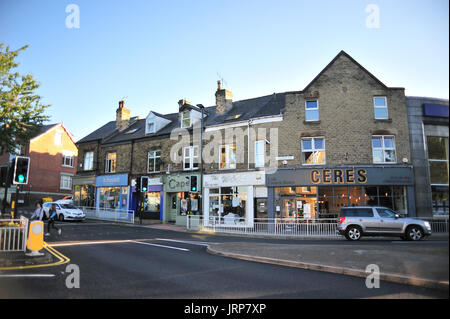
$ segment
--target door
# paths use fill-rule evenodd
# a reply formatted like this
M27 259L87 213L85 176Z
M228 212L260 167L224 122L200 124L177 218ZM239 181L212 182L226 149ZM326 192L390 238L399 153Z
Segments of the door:
M167 219L168 222L175 222L179 207L179 203L177 193L169 193L168 200Z
M401 218L395 218L395 213L392 211L386 208L376 208L377 212L380 217L381 232L392 233L401 233L403 230L403 224L404 224Z

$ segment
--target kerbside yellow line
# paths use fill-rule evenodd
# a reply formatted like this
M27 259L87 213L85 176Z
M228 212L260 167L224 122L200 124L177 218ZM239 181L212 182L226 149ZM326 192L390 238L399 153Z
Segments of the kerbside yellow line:
M49 245L45 242L44 241L43 248L45 249L54 256L58 259L58 261L53 263L24 266L6 267L0 267L0 270L12 270L25 269L40 268L45 267L58 266L70 262L70 259L62 254L58 251Z

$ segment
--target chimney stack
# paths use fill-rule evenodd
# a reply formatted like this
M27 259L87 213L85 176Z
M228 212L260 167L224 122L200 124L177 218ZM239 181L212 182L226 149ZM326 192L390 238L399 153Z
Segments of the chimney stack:
M222 114L226 112L232 108L232 92L229 91L221 88L221 82L220 80L216 83L218 83L218 88L215 94L216 100L216 113L218 114Z
M128 127L130 118L130 110L124 107L125 102L123 100L119 101L119 106L117 110L116 111L116 127L120 129L118 130L121 131Z

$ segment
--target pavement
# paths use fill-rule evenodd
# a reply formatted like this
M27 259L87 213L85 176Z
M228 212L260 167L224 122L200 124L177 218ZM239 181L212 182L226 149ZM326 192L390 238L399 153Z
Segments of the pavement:
M276 243L246 242L238 241L219 243L210 243L206 248L208 253L216 255L251 261L347 275L366 278L371 272L366 272L368 265L375 265L379 271L379 280L430 288L448 290L449 284L449 257L448 234L435 234L432 238L417 242L410 242L393 239L388 239L390 244L386 246L386 238L380 239L367 238L364 243L351 243L341 239L331 239L321 242L307 243L308 240L298 239L298 244L284 244L282 239ZM141 227L192 233L183 227L167 224L156 223L147 225L127 225L133 227ZM23 259L19 258L11 262L17 265L21 263L38 263L44 261L37 258L33 261L31 256ZM0 269L5 266L5 260L0 253ZM341 241L342 245L329 245L328 241ZM47 256L47 263L51 262L51 256Z

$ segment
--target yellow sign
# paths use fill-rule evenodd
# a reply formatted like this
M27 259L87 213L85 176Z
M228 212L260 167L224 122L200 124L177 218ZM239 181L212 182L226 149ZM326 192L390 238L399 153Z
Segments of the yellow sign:
M27 245L27 249L34 251L38 251L42 249L43 247L44 223L41 221L34 221L30 223Z

